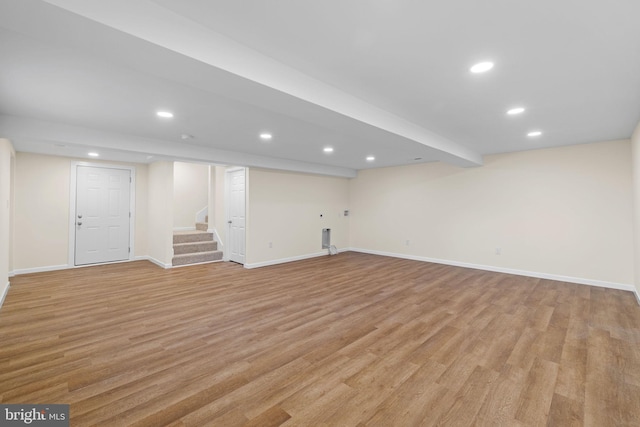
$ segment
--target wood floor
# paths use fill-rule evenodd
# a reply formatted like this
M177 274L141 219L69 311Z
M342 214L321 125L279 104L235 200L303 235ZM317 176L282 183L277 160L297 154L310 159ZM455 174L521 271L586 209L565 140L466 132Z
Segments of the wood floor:
M132 426L440 426L640 426L640 310L633 295L628 292L354 253L250 270L228 262L165 270L143 261L14 277L0 316L0 403L70 403L71 425Z

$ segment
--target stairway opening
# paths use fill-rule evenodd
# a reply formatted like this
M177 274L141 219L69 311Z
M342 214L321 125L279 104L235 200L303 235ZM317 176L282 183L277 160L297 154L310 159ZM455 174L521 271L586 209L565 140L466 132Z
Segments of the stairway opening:
M173 238L173 247L174 255L172 261L172 266L178 266L221 261L223 256L222 251L219 251L212 232L208 232L208 222L196 223L196 230L174 231Z

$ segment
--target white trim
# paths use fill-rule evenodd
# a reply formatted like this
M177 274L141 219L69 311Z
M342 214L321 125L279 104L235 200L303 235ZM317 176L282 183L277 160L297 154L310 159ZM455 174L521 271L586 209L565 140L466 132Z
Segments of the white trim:
M291 257L261 262L258 263L244 264L244 268L249 269L257 268L285 263L302 260L323 256L328 256L329 254L328 250L324 250L320 252L309 254Z
M203 223L207 222L206 219L208 215L208 205L207 205L195 214L195 223ZM209 180L210 182L210 177Z
M608 288L635 292L635 287L631 285L590 279L535 272L483 265L418 256L357 248L350 248L351 251L384 256L427 262L442 264L461 267L523 276L539 278L572 283Z
M225 172L236 172L241 170L245 170L246 172L247 167L241 166L230 166L232 167L227 167L225 170Z
M47 272L74 268L77 266L67 265L51 265L53 266L33 267L33 268L15 269L13 272L15 276L19 275L35 273Z
M173 231L195 231L196 229L196 227L175 227L174 226Z
M634 287L634 291L633 291L635 296L639 306L640 304L640 294L637 288Z
M146 260L166 269L172 268L171 264L165 264L149 256L136 256L135 258L128 260L115 261L111 262L82 265L78 266L70 265L57 265L38 267L21 269L17 269L12 272L14 276L26 274L48 272L62 270L81 268L103 265L126 263L135 261Z
M216 249L224 253L224 245L217 231L218 230L214 228L210 228L206 231L212 233L213 233L214 240L217 244L218 248Z
M248 191L249 187L248 182L249 178L248 167L232 166L234 167L229 167L225 170L224 181L224 188L225 192L224 199L225 209L226 237L231 243L230 232L231 225L230 220L231 213L230 198L230 182L229 175L236 172L243 172L245 180L244 181L244 197L245 195L244 204L245 221L244 234L244 252L242 265L245 265L247 257L247 246L248 234L249 214ZM223 251L223 261L230 261L231 249L227 252Z
M10 282L7 282L4 289L2 293L2 295L0 295L0 310L8 293L10 286Z
M131 213L129 224L129 254L128 261L134 260L135 246L134 248L135 236L135 223L136 213L135 209L136 171L136 167L132 166L104 163L96 163L80 161L72 161L70 168L70 178L69 182L70 186L69 199L69 233L68 264L75 267L75 230L76 206L77 174L77 167L82 166L104 168L129 170L131 179L129 208Z
M14 270L14 274L17 275L48 272L62 270L82 268L103 265L124 263L133 261L135 260L121 260L117 261L114 261L102 263L98 263L81 265L77 266L73 265L56 265L39 267L20 269Z
M170 264L166 264L150 256L138 256L133 259L137 261L140 260L145 260L157 265L158 266L165 269L171 269L173 266Z

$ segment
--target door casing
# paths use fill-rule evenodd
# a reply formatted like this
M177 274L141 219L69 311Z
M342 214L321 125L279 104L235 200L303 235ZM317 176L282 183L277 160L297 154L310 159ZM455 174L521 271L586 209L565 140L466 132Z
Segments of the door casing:
M247 218L246 202L247 188L247 172L246 168L231 168L225 171L225 202L227 214L226 216L227 224L227 247L225 251L225 259L227 260L244 264L246 260L246 250ZM235 234L232 230L233 225L228 221L232 221L233 211L238 206L233 206L233 199L231 190L233 175L241 172L244 178L243 187L242 209L244 222L241 226L242 230L241 242L234 242ZM238 250L237 244L240 244L240 254L234 256L234 251Z
M131 166L117 165L105 163L79 162L75 161L71 163L69 197L69 233L68 264L69 267L76 267L75 262L75 240L76 222L77 174L78 166L84 166L100 168L104 168L121 169L130 171L131 182L130 189L130 197L129 204L131 215L129 219L129 246L130 250L128 260L133 260L135 251L134 245L135 237L135 226L134 228L136 214L135 209L135 196L136 180L135 167Z

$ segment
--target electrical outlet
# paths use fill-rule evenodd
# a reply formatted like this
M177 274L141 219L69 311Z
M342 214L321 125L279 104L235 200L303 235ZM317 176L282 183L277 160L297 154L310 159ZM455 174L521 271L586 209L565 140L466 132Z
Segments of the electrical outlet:
M408 246L410 245L410 240L406 240L405 245Z
M269 248L273 248L273 243L271 242L269 242Z
M495 254L497 255L501 255L501 248L496 248L495 250Z

